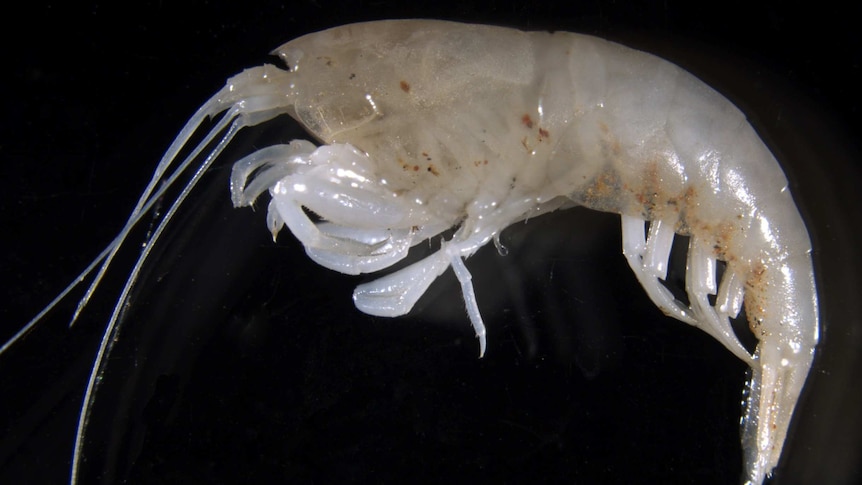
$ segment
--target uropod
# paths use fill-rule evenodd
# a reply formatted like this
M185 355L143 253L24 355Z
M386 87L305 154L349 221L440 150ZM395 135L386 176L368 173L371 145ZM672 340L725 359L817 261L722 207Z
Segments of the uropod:
M377 316L406 315L434 280L451 266L462 288L468 315L478 338L480 356L488 338L465 260L512 223L576 205L621 215L624 256L652 301L665 313L708 332L753 369L744 420L745 481L759 484L775 467L818 340L818 313L808 235L777 162L739 111L723 97L686 72L657 57L588 36L565 33L529 33L504 28L435 21L407 20L354 24L304 36L275 50L287 67L264 65L240 73L198 110L166 152L123 231L84 273L99 271L81 303L85 303L131 228L181 174L193 168L194 174L152 232L152 244L205 171L239 130L288 114L301 123L320 146L302 140L266 147L235 163L229 190L235 206L252 205L265 191L271 194L266 222L274 235L286 225L318 264L347 274L374 273L405 258L411 247L454 229L436 252L418 262L356 288L353 298L359 310ZM674 236L689 236L685 290L689 303L680 302L663 283ZM103 339L81 412L73 471L75 481L89 405L111 339ZM729 324L743 309L758 343L753 356L742 346ZM111 335L121 308L153 244L147 245L130 275L105 335ZM190 142L208 117L216 121L198 144ZM23 336L57 300L20 331ZM726 267L720 279L716 267L720 260Z

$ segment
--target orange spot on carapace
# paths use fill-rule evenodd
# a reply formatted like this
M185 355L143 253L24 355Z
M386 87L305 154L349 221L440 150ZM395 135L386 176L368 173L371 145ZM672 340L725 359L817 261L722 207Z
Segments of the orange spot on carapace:
M400 86L401 90L407 93L410 91L410 85L407 81L403 80L400 81Z
M526 126L528 129L532 129L533 125L533 121L530 116L529 114L524 114L521 118L521 120L522 124Z

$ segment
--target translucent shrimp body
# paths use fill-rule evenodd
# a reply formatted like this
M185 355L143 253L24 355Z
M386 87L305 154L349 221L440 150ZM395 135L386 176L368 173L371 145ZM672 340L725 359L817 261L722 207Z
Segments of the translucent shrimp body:
M253 155L236 175L233 200L240 205L250 203L261 190L243 191L249 166L285 167L283 160L302 159L289 175L263 172L254 181L271 188L270 225L274 232L285 222L319 264L347 273L372 272L403 258L409 247L453 226L459 229L434 256L356 289L353 297L358 308L375 316L405 315L435 278L451 265L462 285L468 312L484 352L485 330L464 260L512 223L565 206L578 205L622 215L624 255L652 300L667 314L706 331L754 368L744 426L746 480L757 484L777 465L789 422L811 364L818 337L818 313L808 235L777 162L738 109L692 75L659 58L592 37L567 33L526 33L510 29L432 21L392 21L350 25L299 38L275 50L291 69L278 84L293 116L328 147L287 147L281 154ZM674 234L690 236L686 282L689 305L679 302L663 284ZM755 354L750 356L732 331L729 320L738 315L744 303L751 329L759 341ZM308 207L328 222L313 225L300 207ZM717 282L716 260L726 262L725 275Z
M657 57L596 38L568 33L525 32L505 28L423 20L397 20L348 25L298 38L275 50L289 70L267 65L240 72L198 111L167 153L129 222L131 226L157 195L157 182L165 178L177 155L204 118L226 113L177 171L183 170L203 152L202 173L239 129L289 113L322 145L301 141L267 147L235 163L230 190L235 206L251 205L266 190L272 194L266 221L274 236L286 225L317 263L345 274L369 273L388 268L405 257L411 247L454 227L454 234L430 257L356 288L353 297L357 308L374 316L406 315L433 281L451 266L462 287L467 313L485 353L486 332L465 260L511 224L554 210L577 205L622 215L623 253L650 298L666 314L706 331L753 368L743 432L746 483L760 483L777 465L790 422L813 358L819 327L809 237L777 162L738 109L692 75ZM689 303L680 302L664 284L674 235L690 236L685 287ZM729 324L744 308L758 344L753 356L742 345ZM77 462L90 399L98 370L94 369L79 427ZM195 176L164 218L163 225L197 180ZM121 243L127 229L101 257L110 261L112 248ZM146 252L128 280L133 283ZM717 260L727 265L719 279Z

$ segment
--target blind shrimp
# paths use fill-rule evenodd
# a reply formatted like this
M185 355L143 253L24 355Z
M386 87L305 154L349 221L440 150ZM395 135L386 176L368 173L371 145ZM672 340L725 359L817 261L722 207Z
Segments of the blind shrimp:
M432 256L356 288L352 298L361 312L390 317L407 314L436 278L451 267L462 288L468 319L476 332L480 357L493 333L486 330L466 259L512 224L559 209L580 206L621 215L624 256L652 301L666 314L705 331L753 368L743 441L747 482L758 483L775 467L818 340L817 299L807 233L776 161L735 107L691 75L656 57L586 36L563 33L526 33L509 29L430 21L393 21L351 25L295 39L276 50L287 68L267 64L236 75L194 115L166 154L131 217L128 228L157 200L163 187L197 162L196 173L203 173L238 131L287 113L301 123L320 146L304 140L264 148L235 163L230 190L235 206L249 206L269 191L267 224L274 237L285 225L317 264L347 274L374 273L404 260L411 247L455 228ZM689 303L682 302L664 284L671 245L677 235L690 237L685 292ZM744 309L758 344L753 356L740 342L728 322ZM195 175L153 231L153 244L198 179ZM125 229L87 272L106 267L127 233ZM218 120L204 140L190 149L186 144L208 117ZM124 301L147 255L145 249L119 301ZM717 261L727 265L722 278L717 278ZM94 370L87 395L94 391L98 370ZM79 440L86 421L86 409L79 425ZM108 349L107 340L100 351L100 361Z

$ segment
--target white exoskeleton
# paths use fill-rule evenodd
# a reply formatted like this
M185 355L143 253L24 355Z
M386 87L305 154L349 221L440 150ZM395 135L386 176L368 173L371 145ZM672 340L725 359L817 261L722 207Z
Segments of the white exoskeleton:
M205 119L224 113L206 137L174 171L179 173L201 157L205 159L153 234L154 241L203 172L240 129L289 113L322 145L300 140L264 148L235 163L230 190L235 206L248 206L267 190L271 195L267 220L274 237L285 224L318 264L351 275L379 271L403 259L411 247L454 227L454 233L433 255L355 289L355 306L368 314L391 317L407 314L432 282L451 266L461 285L467 311L484 355L486 332L465 259L514 223L561 208L577 206L621 214L624 256L651 299L664 313L706 331L753 369L742 433L746 483L761 483L777 464L793 413L812 362L820 328L808 234L777 162L738 109L694 76L658 57L589 36L567 33L525 32L505 28L424 20L393 20L349 25L300 37L275 50L288 69L265 64L236 75L195 114L167 152L124 231L85 273L107 263L132 226L160 194L159 183L177 178L169 174L180 151ZM682 303L663 285L674 235L690 236L685 288L690 304ZM744 308L758 345L753 355L740 343L729 322ZM80 459L80 442L98 370L94 368L81 417L75 463ZM122 302L148 253L146 249L131 275ZM727 264L722 278L717 278L717 260Z

